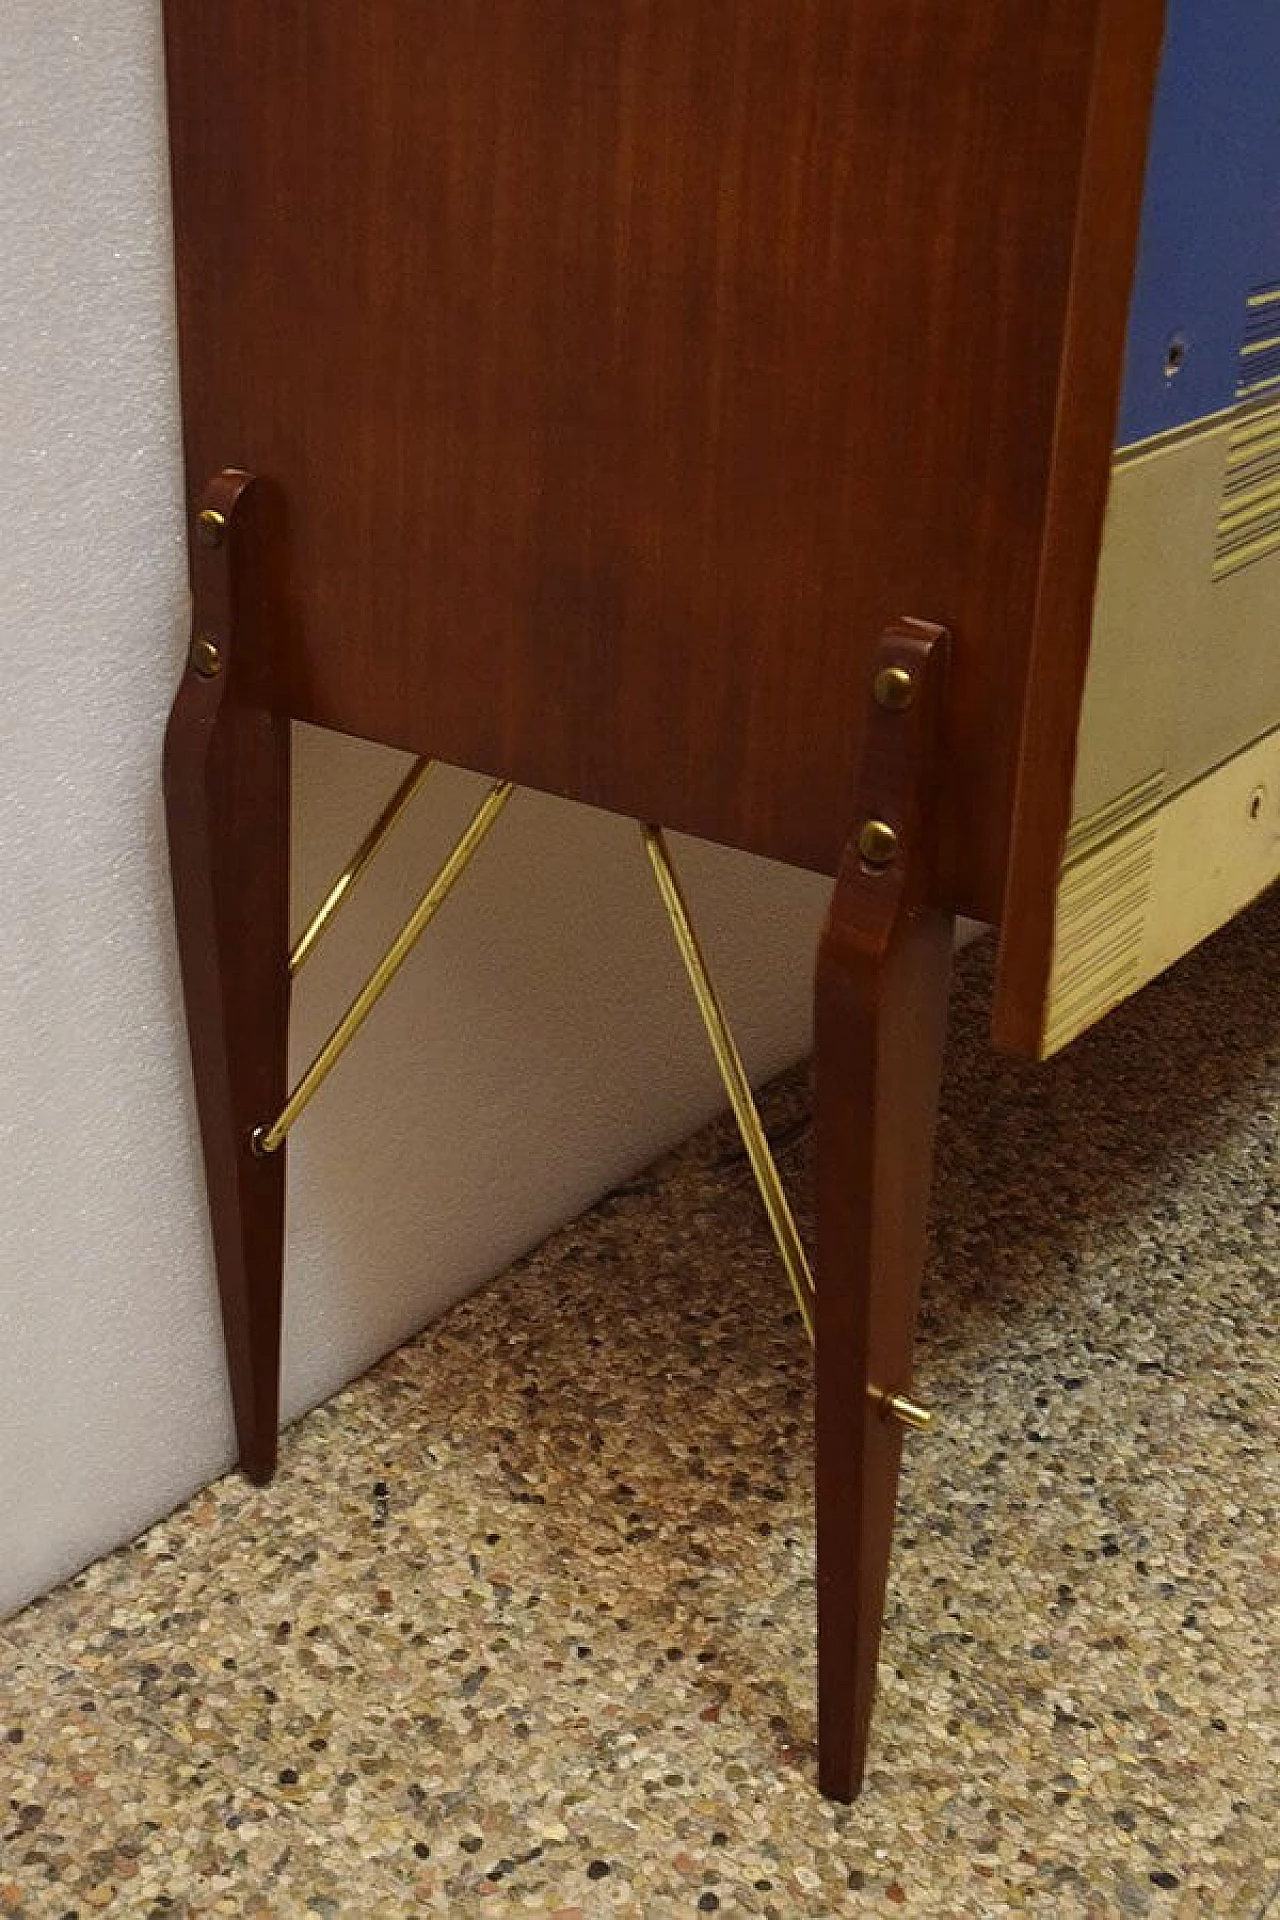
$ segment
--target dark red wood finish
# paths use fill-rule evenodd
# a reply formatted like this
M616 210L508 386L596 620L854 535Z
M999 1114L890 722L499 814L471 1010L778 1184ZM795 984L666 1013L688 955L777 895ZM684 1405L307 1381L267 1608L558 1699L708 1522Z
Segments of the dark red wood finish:
M360 0L165 0L187 467L194 513L209 475L233 462L261 476L242 501L242 473L214 483L234 520L229 545L193 554L198 620L225 652L220 676L185 676L166 741L166 781L180 942L237 1427L246 1470L265 1478L275 1460L284 1156L254 1157L249 1134L285 1097L288 719L306 719L839 875L817 974L819 1663L821 1784L846 1799L862 1777L901 1442L876 1396L909 1385L954 908L998 920L1008 901L997 1019L1002 1040L1038 1045L1163 0ZM911 664L919 698L902 714L868 703L873 670L887 658ZM898 860L873 873L847 844L871 811L899 827ZM895 618L908 605L950 630Z
M284 535L263 558L288 626L280 641L283 698L290 713L834 874L851 817L870 636L905 605L925 610L956 634L943 807L943 884L958 906L996 920L1003 898L1015 775L1056 455L1067 410L1108 436L1123 327L1109 298L1094 321L1103 378L1060 391L1068 324L1105 274L1124 283L1132 182L1140 176L1158 0L612 0L502 0L447 6L424 0L166 0L186 433L193 488L230 459L255 471L280 498ZM1086 181L1110 241L1096 267L1077 250ZM1092 566L1098 529L1089 515L1058 525L1073 569ZM1085 161L1105 149L1109 177L1091 180Z
M861 1784L873 1698L903 1430L885 1409L885 1395L909 1391L945 1033L955 916L938 904L937 868L948 636L921 623L902 620L883 635L875 665L903 667L912 673L917 695L906 712L870 705L856 820L881 819L898 831L899 855L882 870L867 866L854 839L845 857L820 945L816 982L815 1070L818 1240L816 1446L820 1783L826 1795L848 1801Z
M1085 145L1074 270L1062 348L1058 411L1026 685L1001 930L993 1038L1006 1050L1037 1056L1041 1050L1053 949L1056 891L1071 811L1078 727L1091 634L1096 582L1123 368L1123 352L1143 191L1149 113L1164 20L1164 2L1108 5L1102 12Z
M276 1461L285 1184L285 1152L263 1159L251 1149L253 1127L276 1113L285 1097L287 1078L289 726L271 692L270 628L253 596L248 553L267 533L248 475L229 471L213 480L199 506L221 515L225 524L217 545L193 544L194 622L192 652L169 720L164 751L164 786L179 949L228 1363L241 1464L255 1481L269 1480Z

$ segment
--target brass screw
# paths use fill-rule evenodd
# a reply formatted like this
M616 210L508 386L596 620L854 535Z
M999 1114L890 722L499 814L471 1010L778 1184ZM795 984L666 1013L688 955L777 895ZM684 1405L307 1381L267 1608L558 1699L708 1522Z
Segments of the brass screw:
M893 827L883 820L871 819L864 823L858 837L859 852L867 865L882 869L892 863L898 852L899 845L898 836Z
M884 1396L884 1413L909 1429L922 1432L930 1430L935 1420L934 1413L903 1394L895 1393Z
M216 547L221 544L225 534L227 525L226 515L215 509L207 508L199 513L197 521L197 532L200 543L207 547Z
M893 711L904 711L912 706L915 696L915 685L913 676L908 670L900 666L888 666L878 671L874 683L874 697L880 707Z
M198 635L192 641L190 653L191 663L196 673L205 678L214 678L221 672L223 664L221 650L217 642L210 635Z

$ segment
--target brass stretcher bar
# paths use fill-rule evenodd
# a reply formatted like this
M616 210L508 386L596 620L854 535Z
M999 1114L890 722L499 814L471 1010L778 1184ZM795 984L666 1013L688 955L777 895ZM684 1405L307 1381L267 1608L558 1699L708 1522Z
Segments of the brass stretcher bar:
M733 1033L700 943L662 827L650 824L641 828L645 848L714 1056L808 1340L813 1344L816 1289L812 1271ZM513 793L513 782L495 782L403 927L312 1060L275 1120L254 1131L254 1147L262 1155L276 1152L335 1066L473 859ZM416 796L434 764L426 757L414 763L330 888L290 953L289 972L294 976L313 953L355 885ZM932 1413L903 1394L884 1395L885 1412L907 1427L924 1431L933 1423Z

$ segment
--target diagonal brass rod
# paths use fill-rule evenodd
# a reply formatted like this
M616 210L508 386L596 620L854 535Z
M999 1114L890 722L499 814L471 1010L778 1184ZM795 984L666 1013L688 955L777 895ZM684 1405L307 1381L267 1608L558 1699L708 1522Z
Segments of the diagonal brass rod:
M387 951L302 1076L276 1119L254 1131L254 1149L266 1155L277 1150L307 1105L328 1076L471 861L513 792L513 782L496 782Z
M646 849L744 1144L785 1270L810 1341L814 1338L813 1306L814 1282L805 1251L728 1021L711 977L661 827L649 825L642 828Z
M296 975L314 951L341 906L384 841L397 824L423 784L434 763L428 757L418 759L387 802L380 814L333 884L295 945L289 957L289 975Z

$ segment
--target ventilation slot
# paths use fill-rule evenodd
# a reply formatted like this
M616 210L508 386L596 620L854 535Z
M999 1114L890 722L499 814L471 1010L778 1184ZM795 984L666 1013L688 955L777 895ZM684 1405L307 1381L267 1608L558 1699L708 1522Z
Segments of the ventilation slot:
M1280 283L1255 289L1248 297L1245 336L1242 350L1238 396L1243 399L1251 399L1274 389L1280 398Z
M1158 812L1167 790L1167 774L1161 769L1070 829L1057 899L1055 946L1044 1040L1045 1055L1055 1052L1141 985L1143 952L1158 830Z
M1213 570L1215 581L1280 550L1280 283L1257 288L1249 295L1237 393L1240 403L1230 437Z

